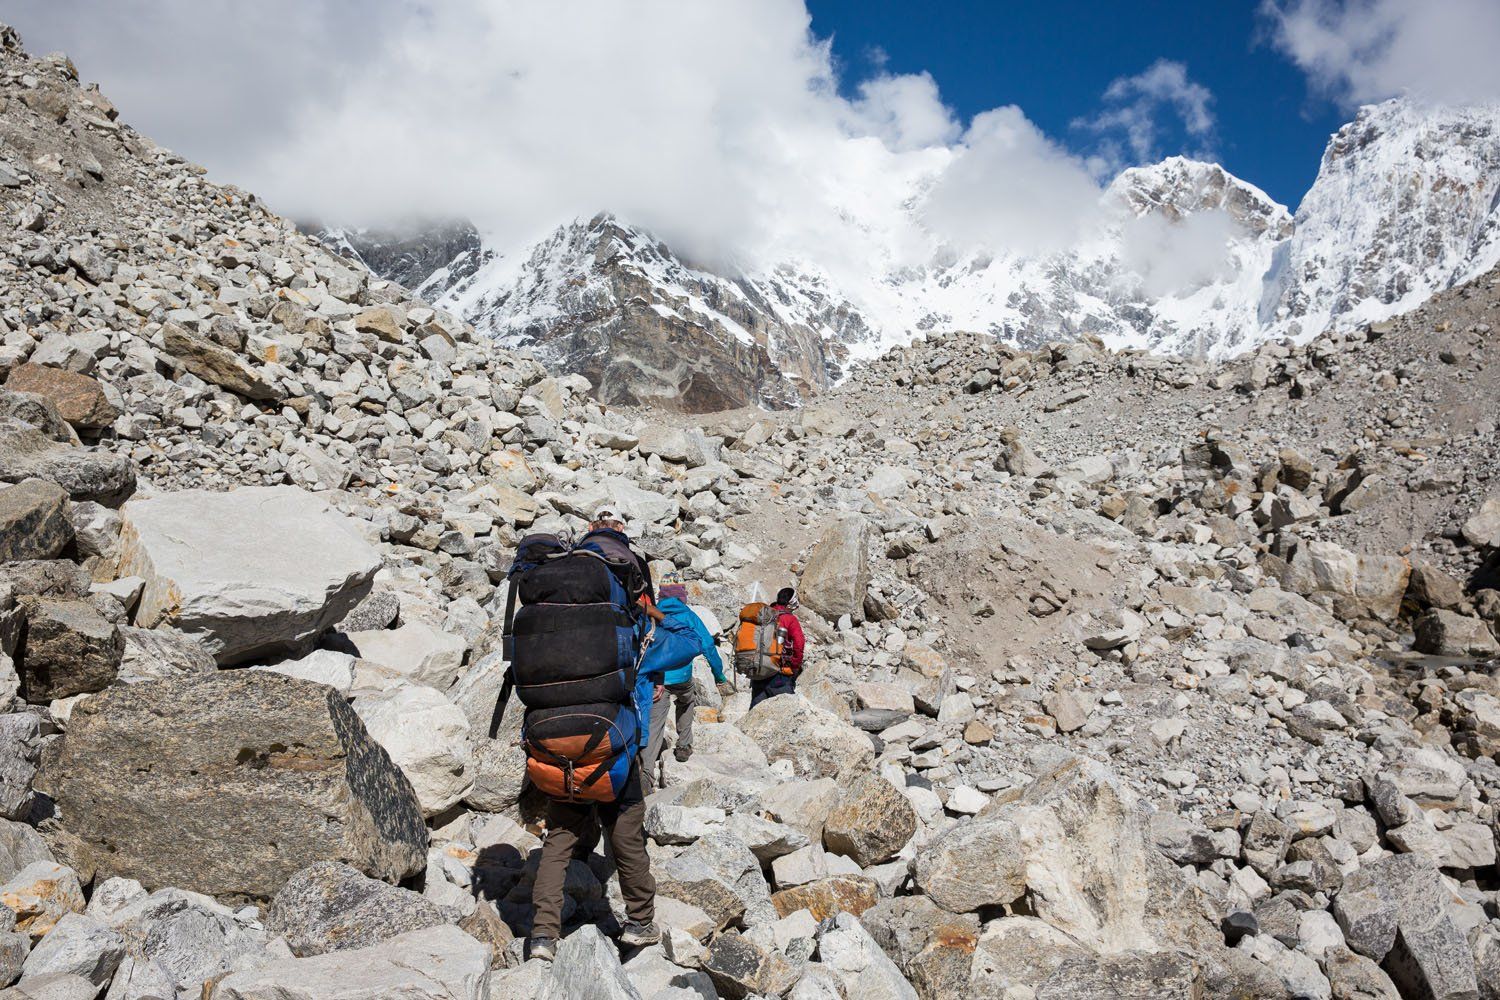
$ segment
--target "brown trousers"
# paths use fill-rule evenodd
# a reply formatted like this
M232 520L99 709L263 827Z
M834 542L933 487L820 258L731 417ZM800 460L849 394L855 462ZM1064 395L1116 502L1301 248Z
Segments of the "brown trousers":
M620 797L614 802L594 805L549 801L546 816L547 830L533 887L533 937L560 938L566 869L580 845L596 843L601 823L607 836L619 879L628 918L645 924L654 921L655 881L651 873L643 826L645 807L638 766L632 769Z

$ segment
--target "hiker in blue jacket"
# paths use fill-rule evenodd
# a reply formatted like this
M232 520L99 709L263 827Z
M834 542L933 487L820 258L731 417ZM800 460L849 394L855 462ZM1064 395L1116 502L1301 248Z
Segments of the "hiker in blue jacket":
M665 724L671 701L675 701L677 737L674 757L680 762L686 761L692 752L692 725L697 704L693 679L693 663L699 654L706 660L721 691L727 690L728 684L721 659L714 639L700 618L686 603L687 591L678 573L668 573L663 576L658 592L656 606L666 618L658 627L658 641L662 642L663 661L648 654L647 664L666 667L652 672L656 686L650 712L649 745L642 757L642 774L652 781L665 741ZM674 633L669 641L662 625ZM667 649L680 649L674 654L666 657Z

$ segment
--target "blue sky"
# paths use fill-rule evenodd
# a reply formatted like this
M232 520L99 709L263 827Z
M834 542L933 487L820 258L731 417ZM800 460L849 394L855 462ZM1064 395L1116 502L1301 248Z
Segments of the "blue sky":
M962 120L997 105L1016 104L1052 138L1085 155L1096 146L1099 137L1071 123L1098 114L1103 94L1113 80L1141 73L1159 58L1183 63L1191 80L1209 89L1215 122L1210 147L1227 169L1294 209L1314 178L1327 137L1349 119L1349 112L1309 88L1308 78L1270 40L1256 0L1152 0L1142 4L1107 0L1056 0L1046 4L899 0L807 0L815 33L832 41L843 85L851 94L860 81L876 73L931 73L944 99ZM1162 154L1202 149L1169 114L1162 114Z

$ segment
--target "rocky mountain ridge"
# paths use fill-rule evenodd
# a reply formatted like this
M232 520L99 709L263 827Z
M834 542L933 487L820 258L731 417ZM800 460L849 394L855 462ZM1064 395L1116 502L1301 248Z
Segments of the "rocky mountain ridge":
M1500 688L1500 505L1494 443L1500 274L1487 274L1399 320L1214 365L1078 340L1018 349L977 334L943 333L875 359L798 412L732 411L708 419L601 403L584 377L560 374L358 268L130 129L62 57L31 58L1 29L0 203L5 233L0 308L0 852L0 973L11 996L207 997L211 1000L749 997L834 998L1415 997L1492 1000L1500 975ZM622 906L602 852L569 868L565 939L554 964L525 958L539 805L524 785L517 710L486 736L504 669L497 634L509 555L524 531L573 531L604 500L622 506L657 569L684 572L695 608L724 622L750 594L797 578L812 646L798 693L749 708L747 691L721 698L700 664L702 711L690 760L668 763L646 818L664 942L623 955L606 936Z
M1398 100L1361 109L1355 121L1330 138L1319 175L1294 217L1258 189L1213 165L1177 157L1122 172L1101 196L1099 228L1073 249L1039 256L954 251L931 240L926 260L912 261L885 251L878 223L859 229L871 273L839 279L814 260L768 261L726 275L680 260L644 230L617 219L567 222L533 247L472 246L410 286L511 346L535 345L551 363L588 375L610 403L656 398L698 412L735 401L782 405L839 380L848 358L865 359L931 331L965 328L1021 347L1093 334L1112 346L1192 357L1225 358L1278 338L1305 340L1329 328L1344 329L1387 318L1500 263L1492 192L1500 178L1496 107L1439 108ZM666 364L658 345L667 336L690 340L704 354L694 369ZM771 364L749 372L737 357L745 345L763 350ZM358 252L367 237L343 232L337 237Z

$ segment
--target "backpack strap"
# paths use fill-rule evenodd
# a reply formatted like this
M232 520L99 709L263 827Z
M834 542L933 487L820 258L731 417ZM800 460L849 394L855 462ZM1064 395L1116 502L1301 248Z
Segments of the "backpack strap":
M509 583L502 629L502 657L507 663L514 662L514 648L513 627L519 582L518 577L512 576Z
M514 687L514 677L511 669L507 667L505 672L501 689L496 704L489 727L488 734L489 739L495 739L501 724L506 707Z

